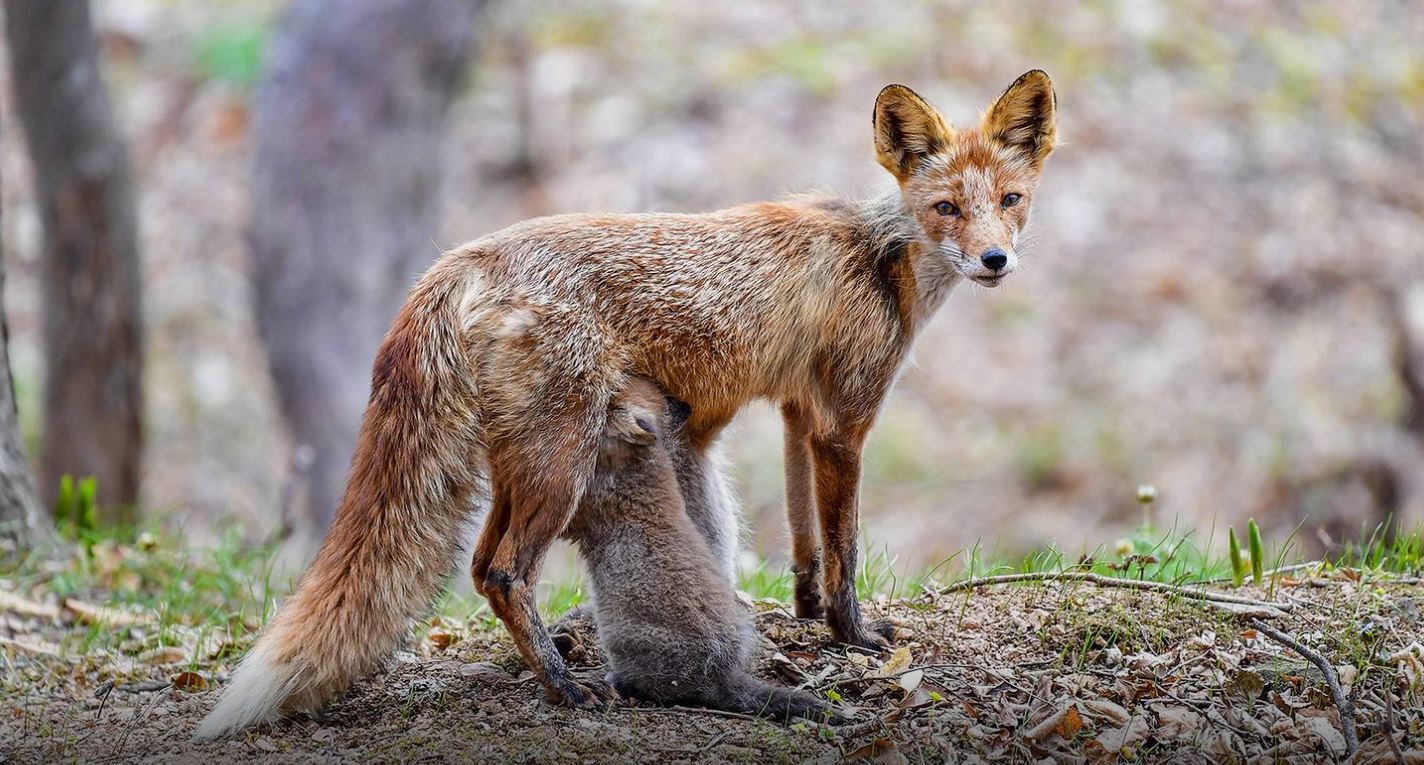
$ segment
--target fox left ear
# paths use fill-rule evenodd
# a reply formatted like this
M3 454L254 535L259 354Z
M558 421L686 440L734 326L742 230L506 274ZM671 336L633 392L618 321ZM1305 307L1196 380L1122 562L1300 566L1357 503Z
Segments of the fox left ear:
M1034 69L1020 76L993 104L983 119L981 129L989 139L1022 153L1036 167L1040 166L1052 150L1056 140L1056 97L1049 77L1043 70Z
M946 151L954 133L937 111L926 100L905 85L893 84L885 87L876 98L873 116L877 161L903 183L926 156Z
M639 445L650 445L656 442L657 438L658 417L655 413L638 406L618 407L610 412L606 430L615 437L627 443Z

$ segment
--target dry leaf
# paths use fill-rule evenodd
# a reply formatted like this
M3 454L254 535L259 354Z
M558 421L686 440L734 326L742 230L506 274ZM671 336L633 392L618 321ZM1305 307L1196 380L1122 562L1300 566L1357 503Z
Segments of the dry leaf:
M48 656L54 658L62 658L62 653L59 647L51 643L40 641L33 642L10 638L0 635L0 647L8 647L27 654Z
M1101 734L1095 739L1095 743L1110 754L1127 753L1134 749L1146 739L1151 729L1151 725L1146 717L1140 715L1133 718L1125 725L1107 730Z
M1068 713L1068 709L1073 709L1072 704L1065 707L1061 707L1052 712L1044 719L1025 732L1023 736L1032 741L1041 742L1056 731L1064 722Z
M195 672L185 671L177 674L172 677L170 682L174 688L180 690L188 692L194 692L204 690L207 686L207 681L203 676Z
M58 619L61 615L60 610L54 606L30 600L10 592L0 590L0 610L11 612L26 617L49 619Z
M1189 739L1193 737L1201 726L1203 721L1202 716L1189 708L1180 706L1155 705L1151 708L1157 714L1159 723L1153 734L1160 739Z
M1334 754L1339 755L1346 751L1346 742L1343 736L1325 716L1316 716L1306 717L1302 716L1304 727L1319 737Z
M1131 716L1127 709L1113 702L1103 699L1092 699L1080 702L1083 712L1090 717L1105 720L1115 725L1123 725L1127 724Z
M154 619L151 615L133 613L95 604L88 603L74 598L68 598L63 601L64 608L73 613L82 622L87 624L100 623L116 626L134 626L145 625L153 623Z
M904 765L908 763L907 758L899 752L894 742L885 738L877 738L845 755L844 760L849 761L868 761L878 763L882 765Z
M873 675L879 678L888 678L908 668L912 660L909 648L902 646L895 649L889 657Z
M1066 740L1072 740L1084 726L1084 722L1081 715L1075 705L1071 704L1066 709L1062 721L1055 727L1054 732L1058 735Z
M910 671L906 672L899 677L897 682L900 687L907 692L912 692L917 689L924 676L924 670L920 669Z
M917 709L932 704L934 700L930 693L922 688L919 688L907 694L905 699L898 704L898 709L903 710Z
M161 666L181 663L186 660L186 653L182 648L174 646L155 648L141 656L140 660L155 666Z
M454 639L452 634L438 626L432 626L428 632L427 637L436 650L443 651L451 645Z

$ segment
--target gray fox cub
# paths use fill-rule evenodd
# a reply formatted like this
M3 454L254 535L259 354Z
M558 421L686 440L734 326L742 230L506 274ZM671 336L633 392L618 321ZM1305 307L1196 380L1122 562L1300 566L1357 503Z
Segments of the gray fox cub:
M597 470L565 536L577 544L591 574L597 633L610 662L609 681L618 694L662 704L688 704L786 720L795 717L823 720L833 716L828 706L810 694L762 682L746 670L757 638L747 613L738 603L716 557L690 517L674 468L680 451L689 448L681 430L690 410L643 378L634 378L612 403L598 452Z

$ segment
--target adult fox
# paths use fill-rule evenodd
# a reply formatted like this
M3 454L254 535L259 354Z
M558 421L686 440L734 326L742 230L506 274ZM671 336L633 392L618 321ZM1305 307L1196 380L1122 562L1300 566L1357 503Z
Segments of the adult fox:
M798 615L823 615L840 642L872 648L885 645L884 626L863 624L854 589L862 443L917 334L959 280L995 287L1015 269L1017 236L1026 223L1038 178L1055 141L1055 98L1048 75L1036 69L1018 78L992 105L976 128L953 130L931 105L904 85L889 85L876 98L873 117L875 157L899 182L895 192L860 202L825 195L747 205L705 214L568 215L526 221L449 251L416 283L377 354L368 404L344 497L318 556L245 660L198 734L216 735L324 703L389 655L453 566L466 523L489 505L471 569L477 585L552 698L578 707L598 704L598 695L569 675L536 611L535 584L546 549L566 527L591 476L610 399L637 374L693 408L687 431L693 454L682 470L720 498L722 481L712 454L717 436L742 405L759 398L777 402L784 416L786 491ZM540 318L524 341L538 381L531 390L507 390L513 383L481 371L481 351L501 329L512 305L530 309ZM735 520L712 521L701 528L728 567Z

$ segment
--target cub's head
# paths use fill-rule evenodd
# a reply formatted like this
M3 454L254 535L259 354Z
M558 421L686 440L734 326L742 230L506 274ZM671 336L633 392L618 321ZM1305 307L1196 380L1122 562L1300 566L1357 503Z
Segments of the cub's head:
M611 402L599 449L599 468L616 470L630 464L647 448L661 442L665 448L676 448L681 439L681 428L690 414L690 406L663 393L657 385L645 378L635 377Z
M873 119L877 160L897 179L909 211L927 239L963 276L985 286L996 286L1017 267L1017 239L1026 222L1043 165L1055 142L1055 96L1048 75L1034 69L1018 78L991 106L977 127L956 130L924 99L904 85L887 85L877 97Z

